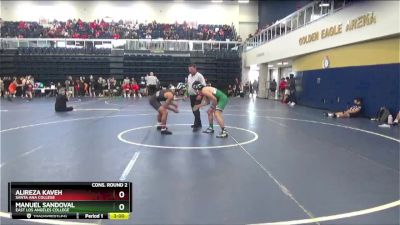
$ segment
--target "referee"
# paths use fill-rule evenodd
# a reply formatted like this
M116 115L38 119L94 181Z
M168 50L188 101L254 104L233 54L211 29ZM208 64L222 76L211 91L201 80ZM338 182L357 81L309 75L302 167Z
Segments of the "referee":
M194 105L200 104L202 99L201 96L197 97L197 91L192 88L192 84L196 81L197 81L206 86L205 80L203 76L203 75L198 72L197 73L197 68L195 64L190 64L188 67L189 73L187 81L188 83L188 93L190 97L191 108L193 109ZM195 119L193 125L192 124L193 131L195 131L199 130L202 126L199 109L197 109L197 110L193 112Z

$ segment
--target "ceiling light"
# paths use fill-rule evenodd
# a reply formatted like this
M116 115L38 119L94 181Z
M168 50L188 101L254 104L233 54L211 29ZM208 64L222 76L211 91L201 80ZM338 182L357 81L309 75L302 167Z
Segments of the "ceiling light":
M238 0L238 3L249 3L249 0Z
M323 3L319 4L319 7L328 7L331 5L328 3Z

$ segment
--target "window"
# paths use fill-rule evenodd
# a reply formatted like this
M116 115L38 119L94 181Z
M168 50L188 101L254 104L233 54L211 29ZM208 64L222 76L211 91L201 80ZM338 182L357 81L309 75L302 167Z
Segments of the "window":
M305 15L306 19L305 23L306 22L307 25L311 20L312 13L313 9L313 7L308 7L306 10L306 14Z
M298 28L298 16L296 15L295 14L292 18L292 30L294 30Z
M305 14L305 10L303 10L299 13L298 22L298 27L302 27L304 24Z
M286 26L285 24L286 28L286 33L289 33L292 29L291 24L291 20L290 19L286 21Z

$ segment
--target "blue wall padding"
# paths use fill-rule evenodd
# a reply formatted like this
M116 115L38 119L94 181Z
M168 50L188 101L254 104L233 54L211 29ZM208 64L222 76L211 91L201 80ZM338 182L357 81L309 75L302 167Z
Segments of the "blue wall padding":
M375 65L324 69L298 72L296 78L297 100L299 104L312 107L336 111L337 110L343 110L350 106L354 97L360 97L364 100L363 116L373 117L381 106L386 106L391 112L395 116L399 110L400 102L400 64L395 64Z

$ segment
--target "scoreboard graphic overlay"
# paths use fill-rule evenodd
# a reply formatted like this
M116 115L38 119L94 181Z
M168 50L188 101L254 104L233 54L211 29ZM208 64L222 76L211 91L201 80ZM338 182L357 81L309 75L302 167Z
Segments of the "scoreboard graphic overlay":
M8 182L8 196L9 200L8 209L13 219L117 219L128 219L132 210L132 182Z

